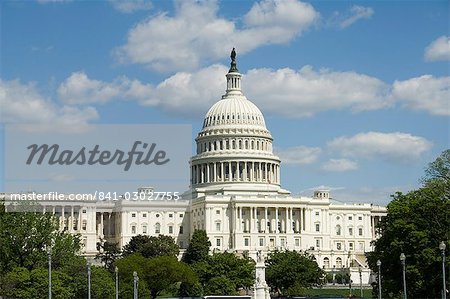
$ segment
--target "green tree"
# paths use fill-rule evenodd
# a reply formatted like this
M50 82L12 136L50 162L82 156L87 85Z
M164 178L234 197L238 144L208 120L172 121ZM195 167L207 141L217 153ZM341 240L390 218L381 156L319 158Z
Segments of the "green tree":
M157 236L150 236L138 235L133 237L128 244L124 247L123 251L123 255L126 256L135 253L140 253L144 257L149 258L163 256L171 256L176 257L179 253L179 246L175 242L174 238L170 236L161 235Z
M107 242L99 243L98 246L98 254L96 255L96 259L100 259L106 269L107 269L111 272L114 272L114 262L120 257L121 253L117 243L110 242L106 241Z
M1 294L9 298L18 298L29 299L42 298L44 294L48 294L48 269L37 267L30 271L26 268L22 267L17 267L8 272L2 279L1 284ZM70 276L55 269L52 273L52 297L56 299L61 298L61 299L74 298L75 293L74 288L70 285L71 280Z
M444 241L447 246L446 254L448 255L450 227L450 209L448 165L450 160L449 151L445 151L435 162L431 163L426 172L427 176L422 187L406 194L396 193L387 208L387 216L382 219L378 227L381 237L374 242L375 250L367 254L369 266L374 271L378 271L376 264L377 260L381 261L382 286L383 296L391 298L400 297L402 293L402 269L399 258L402 251L406 256L406 273L408 298L440 298L442 289L441 258L439 247L439 242ZM378 285L374 283L374 294L378 293Z
M186 264L178 261L175 257L163 256L149 259L146 265L144 277L147 283L152 298L155 298L164 291L174 289L178 289L178 286L183 283L186 286L193 286L198 283L197 277L190 267Z
M272 289L277 291L280 295L301 295L290 292L297 291L302 288L310 288L321 284L321 280L324 274L323 270L320 269L313 256L309 254L296 251L287 251L274 251L270 253L266 262L266 278L267 282Z
M203 261L207 259L209 253L209 249L211 244L205 230L195 230L192 236L189 244L187 249L182 258L182 261L188 264L192 264L199 261Z
M56 268L62 265L68 260L80 252L81 247L79 235L73 235L66 232L60 232L58 229L58 224L54 216L48 213L35 212L6 212L2 211L0 215L0 273L5 273L16 267L25 267L31 270L35 267L44 266L47 262L47 254L46 250L47 246L52 245L52 261Z

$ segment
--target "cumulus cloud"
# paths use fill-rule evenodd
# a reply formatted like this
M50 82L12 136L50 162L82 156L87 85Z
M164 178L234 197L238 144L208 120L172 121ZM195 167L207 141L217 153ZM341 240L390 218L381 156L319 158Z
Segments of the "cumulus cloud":
M332 150L339 153L344 156L351 157L368 158L366 159L379 158L389 161L396 162L406 162L415 161L432 147L432 143L423 137L411 135L412 134L397 132L392 133L370 132L366 133L360 133L350 137L345 136L336 138L329 142L328 142L327 146Z
M60 125L74 125L74 126L86 124L90 121L99 117L94 107L87 107L81 108L65 105L58 105L49 99L42 96L37 90L33 83L24 84L17 80L8 81L0 80L0 105L2 108L0 112L1 123L28 123Z
M175 13L171 17L166 11L139 23L128 32L127 43L113 51L119 62L142 64L160 71L181 70L190 70L200 66L200 60L207 62L219 58L226 57L229 53L230 44L234 46L242 53L246 53L262 45L286 43L306 30L318 19L319 15L310 4L304 3L297 0L276 1L272 0L264 0L254 4L248 13L244 15L242 28L238 28L238 22L218 16L218 5L216 1L204 1L200 2L188 1L182 1L176 2Z
M60 99L64 102L70 104L102 103L112 100L123 95L124 91L130 87L127 86L130 82L126 77L119 78L110 83L89 78L86 73L81 71L72 73L65 81L61 83L57 91Z
M275 149L275 153L279 156L283 163L283 164L294 165L301 165L310 164L316 162L321 152L320 148L316 147L296 146L297 147L292 147L284 149Z
M358 169L358 165L357 162L351 160L345 159L331 159L322 164L322 165L321 169L325 171L334 172L343 172L350 171Z
M441 36L435 40L428 46L426 47L424 56L426 61L437 61L441 60L446 61L450 60L450 36Z
M244 87L247 95L250 99L255 99L256 103L264 110L273 112L290 117L308 117L323 111L347 108L355 112L378 109L390 106L392 103L388 96L389 86L380 80L376 78L354 72L336 72L328 70L315 70L310 66L306 66L297 71L287 68L275 70L267 69L254 69L249 71L245 77L245 83Z
M113 7L115 9L123 13L132 13L138 11L145 10L149 10L153 7L151 1L147 0L109 0L109 1Z
M412 78L407 80L394 82L392 93L395 98L408 108L416 110L423 110L429 112L430 114L444 116L450 116L450 105L449 101L450 97L450 77L435 77L431 75L424 75L424 76Z

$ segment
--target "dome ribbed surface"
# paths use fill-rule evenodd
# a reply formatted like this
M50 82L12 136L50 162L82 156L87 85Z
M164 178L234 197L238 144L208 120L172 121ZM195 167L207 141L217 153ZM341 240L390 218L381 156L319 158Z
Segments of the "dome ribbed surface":
M232 125L248 125L266 128L263 115L256 105L244 97L224 98L213 105L206 114L203 125L204 128L215 126Z

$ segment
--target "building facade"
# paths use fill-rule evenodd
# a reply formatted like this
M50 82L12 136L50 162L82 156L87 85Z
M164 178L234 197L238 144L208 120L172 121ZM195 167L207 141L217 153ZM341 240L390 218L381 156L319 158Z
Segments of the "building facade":
M263 113L241 92L241 75L238 70L235 57L232 53L231 67L226 75L227 87L225 95L209 109L203 121L203 127L196 138L197 154L190 159L190 189L178 200L100 202L94 199L86 201L41 202L44 211L52 211L60 220L60 227L73 233L81 233L86 256L94 256L97 252L97 243L106 241L117 242L121 248L135 235L171 235L182 249L186 248L193 231L197 229L205 229L215 251L234 251L238 254L247 254L255 259L258 251L266 252L277 249L302 250L313 253L320 267L331 272L347 269L351 270L353 281L358 282L360 271L364 282L368 283L369 275L364 253L372 250L371 243L376 237L375 225L386 213L385 207L362 203L346 204L332 199L329 190L315 190L311 197L295 196L281 187L280 174L280 159L273 152L273 139L270 132L266 127ZM151 186L138 189L139 194L149 194L153 192Z

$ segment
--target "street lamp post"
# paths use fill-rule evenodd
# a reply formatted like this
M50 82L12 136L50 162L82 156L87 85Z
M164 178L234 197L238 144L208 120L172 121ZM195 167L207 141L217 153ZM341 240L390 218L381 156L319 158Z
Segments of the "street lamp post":
M363 267L359 266L358 271L359 271L360 287L360 297L363 298L363 294L362 283L362 268Z
M377 260L377 263L376 263L378 267L378 299L382 299L382 295L381 282L381 261L379 260Z
M443 240L439 245L439 249L441 250L442 260L442 277L443 281L442 298L445 299L446 299L446 286L445 269L445 252L446 246Z
M116 265L115 270L115 294L116 294L115 298L118 299L118 294L119 296L118 291L119 282L118 279L118 268Z
M402 263L403 280L403 287L404 299L407 299L406 286L406 276L405 263L406 257L404 253L401 253L400 257L401 265Z
M138 281L139 279L136 271L133 272L134 282L134 290L133 295L134 293L134 299L138 299Z
M89 261L87 265L88 282L88 299L91 299L91 264Z
M48 288L48 298L51 299L52 299L52 276L51 271L52 271L51 267L52 259L52 255L51 246L48 250L48 281L49 279Z

